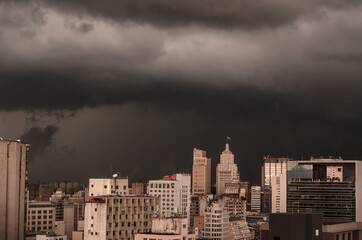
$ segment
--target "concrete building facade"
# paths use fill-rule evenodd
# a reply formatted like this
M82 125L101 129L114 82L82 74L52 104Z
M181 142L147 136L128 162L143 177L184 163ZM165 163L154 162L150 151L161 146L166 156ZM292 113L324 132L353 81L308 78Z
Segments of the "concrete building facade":
M84 240L133 240L136 233L151 232L152 221L159 207L159 198L152 196L132 196L110 195L105 196L91 197L87 203L86 202L84 228Z
M195 240L197 234L190 232L188 225L188 218L156 218L152 220L152 229L150 233L145 233L135 234L135 240L151 240L155 239L160 240Z
M229 239L232 240L251 240L252 238L250 230L246 221L245 220L241 220L237 218L230 218L229 223Z
M50 202L35 201L31 201L28 205L27 220L27 232L53 232L54 234L55 228L55 217L56 219L55 210L56 210L54 205Z
M203 232L204 239L221 240L228 240L229 238L229 214L221 202L212 202L206 209L205 213L204 214L204 234Z
M234 162L234 155L229 149L229 144L227 143L226 142L225 149L220 156L220 162L217 166L216 171L216 191L217 195L221 195L225 193L225 184L231 182L235 180L240 182L240 178L237 165Z
M89 197L98 196L109 195L113 194L122 195L128 195L129 191L128 184L128 178L121 178L116 176L113 178L93 178L89 179Z
M201 195L210 194L211 192L211 159L206 157L206 151L200 150L194 147L193 156L192 178L192 195Z
M22 143L20 140L16 141L9 140L9 141L0 138L0 217L0 239L23 240L25 231L26 221L26 208L27 196L26 192L27 178L27 171L28 153L30 145Z
M132 185L132 195L140 195L147 194L147 189L148 183L144 182L133 182Z
M261 187L259 186L253 185L255 186L251 186L251 211L261 212Z
M190 174L185 174L179 173L174 175L166 176L162 179L158 180L149 180L149 196L156 196L160 197L160 206L159 213L161 217L185 216L189 219L190 215L191 195L191 178Z
M287 174L286 172L275 177L274 175L272 178L272 207L271 212L274 213L283 213L287 212Z

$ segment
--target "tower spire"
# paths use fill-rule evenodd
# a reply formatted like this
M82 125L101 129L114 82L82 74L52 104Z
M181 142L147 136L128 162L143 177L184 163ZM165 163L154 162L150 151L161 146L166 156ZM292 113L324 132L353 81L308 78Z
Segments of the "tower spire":
M225 150L229 151L229 141L231 141L231 139L228 135L226 141L227 139L226 144Z

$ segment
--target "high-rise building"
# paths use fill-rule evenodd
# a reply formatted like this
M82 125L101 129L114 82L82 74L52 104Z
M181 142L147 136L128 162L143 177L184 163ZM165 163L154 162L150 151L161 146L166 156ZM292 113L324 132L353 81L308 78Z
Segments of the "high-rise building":
M192 180L192 195L201 195L210 194L211 192L211 159L206 157L206 151L200 150L194 147L193 158Z
M262 167L262 177L261 182L262 198L261 209L263 213L270 213L272 210L272 178L284 173L287 171L287 162L293 160L289 158L275 158L268 156L267 156L263 158L264 162L264 163Z
M229 214L225 208L222 202L212 202L207 208L204 214L204 239L221 240L228 240L229 238Z
M27 168L29 145L23 143L19 140L15 141L9 140L4 140L0 138L0 214L0 239L22 240L24 239L24 235L26 219L26 208L27 196L26 192L27 178Z
M272 191L271 193L272 197L271 212L274 213L285 213L287 210L286 200L287 194L287 172L283 173L278 176L273 176L272 179L272 186L271 184Z
M324 158L318 159L312 158L308 160L289 161L287 165L287 172L280 175L279 184L277 177L273 178L272 197L272 204L277 210L280 203L280 212L297 213L318 213L323 215L323 224L333 224L362 221L362 191L360 186L362 186L362 161L354 160L348 160L328 158Z
M220 162L217 166L216 171L216 191L217 195L221 195L225 193L225 184L228 183L232 182L234 180L240 181L240 178L237 165L234 162L234 155L229 149L229 145L227 142L226 145L225 149L220 156Z
M255 186L251 186L251 211L261 212L261 187L259 186L253 185Z
M149 180L149 196L160 196L160 216L163 217L181 216L186 217L187 215L188 220L190 216L191 192L191 178L190 174L185 174L179 173L174 175L166 176L162 179L158 180Z
M151 232L152 221L159 207L159 198L152 196L130 196L108 195L106 196L90 197L88 202L86 204L85 210L84 233L84 240L105 240L103 239L111 240L125 239L134 240L134 234L138 233Z
M129 194L128 183L128 177L125 178L119 177L116 174L114 178L93 178L89 179L89 196L99 196L115 194L120 195L125 195Z
M261 186L263 191L266 187L270 187L271 185L272 177L274 176L278 176L283 173L287 171L287 162L293 159L288 158L275 158L269 156L263 157L264 163L262 167L262 177L261 181L262 185Z

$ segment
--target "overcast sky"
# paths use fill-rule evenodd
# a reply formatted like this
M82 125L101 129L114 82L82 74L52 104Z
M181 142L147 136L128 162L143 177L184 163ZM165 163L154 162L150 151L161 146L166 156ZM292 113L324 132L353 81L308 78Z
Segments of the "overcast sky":
M212 160L214 172L228 135L232 138L230 146L243 179L259 184L262 159L265 155L294 157L298 159L330 155L347 159L362 159L362 1L320 0L124 0L86 0L40 1L0 1L0 137L14 139L21 138L32 145L32 153L29 165L30 180L50 181L59 180L76 180L86 183L88 178L109 175L111 170L130 177L131 181L153 179L178 171L191 172L193 147L204 149Z

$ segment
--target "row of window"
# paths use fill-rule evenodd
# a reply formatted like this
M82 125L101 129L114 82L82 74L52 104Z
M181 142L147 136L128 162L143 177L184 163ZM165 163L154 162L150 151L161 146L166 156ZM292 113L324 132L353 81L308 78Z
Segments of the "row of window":
M49 219L47 218L52 219L53 217L53 215L48 215L50 216L45 215L41 216L41 215L36 216L38 217L34 216L31 216L32 221L33 220L37 218L38 219ZM30 216L28 216L28 220L30 220Z
M31 210L33 211L28 211L28 214L32 213L30 214L37 214L35 213L41 214L43 211L43 214L52 213L53 213L53 210L42 210L44 211L40 210L36 211L37 210Z
M31 224L32 225L41 225L42 223L41 221L37 221L36 223L36 221L32 221ZM43 221L43 225L44 223L45 225L48 224L50 225L54 222L50 221Z
M162 184L156 183L151 183L150 186L150 188L174 188L174 183L169 184L167 183L168 184L164 183Z

